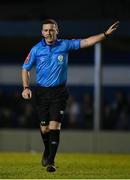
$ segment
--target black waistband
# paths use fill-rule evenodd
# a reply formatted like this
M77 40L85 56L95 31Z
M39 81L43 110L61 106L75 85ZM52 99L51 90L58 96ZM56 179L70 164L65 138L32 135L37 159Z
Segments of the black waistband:
M48 89L52 89L63 88L67 85L64 84L63 84L56 86L52 86L46 87L39 85L37 85L37 88Z

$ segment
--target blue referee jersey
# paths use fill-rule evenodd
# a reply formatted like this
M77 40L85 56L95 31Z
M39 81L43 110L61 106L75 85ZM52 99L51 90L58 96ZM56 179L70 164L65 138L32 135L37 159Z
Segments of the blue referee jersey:
M62 84L66 84L67 78L68 58L68 52L71 50L76 50L80 48L80 40L65 40L57 39L54 45L47 45L43 38L43 40L42 40L32 48L25 61L23 65L23 69L26 69L27 71L31 70L32 67L35 63L36 67L36 81L37 85L45 87L50 87L57 86Z

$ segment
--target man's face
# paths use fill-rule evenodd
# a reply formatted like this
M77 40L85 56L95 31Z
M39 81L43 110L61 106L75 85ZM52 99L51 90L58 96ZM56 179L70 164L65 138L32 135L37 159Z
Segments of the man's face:
M49 44L53 44L55 41L57 37L58 31L57 33L57 29L55 25L56 24L44 24L42 27L42 34L45 39L46 43Z

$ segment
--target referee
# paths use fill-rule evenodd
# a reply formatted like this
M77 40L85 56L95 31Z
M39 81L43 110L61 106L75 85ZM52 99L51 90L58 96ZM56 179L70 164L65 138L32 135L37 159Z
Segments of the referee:
M36 67L36 89L35 93L36 99L36 105L39 118L40 122L40 130L43 141L45 148L42 159L42 165L46 167L48 172L52 172L56 171L56 168L54 162L59 143L61 124L63 120L64 113L68 97L68 92L66 88L67 75L68 61L68 52L71 50L77 50L81 48L86 48L91 46L98 42L99 42L105 39L115 31L119 25L119 21L116 22L111 26L104 32L100 34L92 36L88 38L83 39L69 40L58 39L57 36L59 32L58 24L55 20L51 19L46 19L42 25L42 33L43 39L39 43L32 47L22 67L22 78L23 86L22 97L25 99L32 99L32 92L29 86L29 72L34 64Z

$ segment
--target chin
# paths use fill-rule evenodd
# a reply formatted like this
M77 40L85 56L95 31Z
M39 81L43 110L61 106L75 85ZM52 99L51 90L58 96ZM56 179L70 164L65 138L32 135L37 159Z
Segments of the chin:
M46 42L50 43L53 43L55 41L53 40L51 40Z
M53 44L54 42L54 40L47 40L46 42L49 44Z

